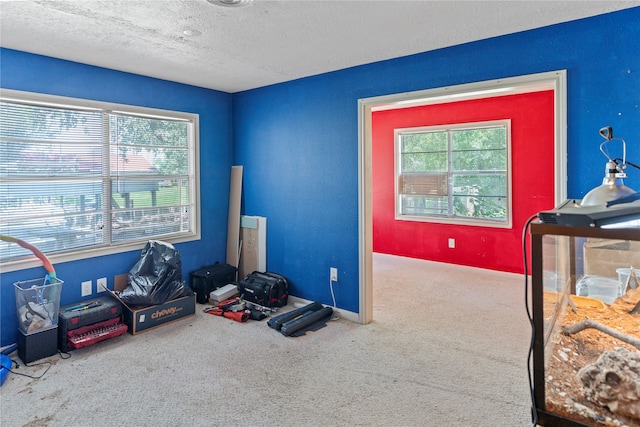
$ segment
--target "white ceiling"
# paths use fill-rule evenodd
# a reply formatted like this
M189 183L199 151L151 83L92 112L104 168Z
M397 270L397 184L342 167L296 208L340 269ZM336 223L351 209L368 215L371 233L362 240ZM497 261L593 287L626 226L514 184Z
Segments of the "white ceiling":
M204 0L42 0L16 1L0 0L0 46L228 92L236 92L377 61L384 60L637 6L640 1L554 1L550 0L522 1L447 1L347 0L329 1L307 0L257 0L247 7L235 8L216 6ZM185 37L183 30L199 30L199 37Z

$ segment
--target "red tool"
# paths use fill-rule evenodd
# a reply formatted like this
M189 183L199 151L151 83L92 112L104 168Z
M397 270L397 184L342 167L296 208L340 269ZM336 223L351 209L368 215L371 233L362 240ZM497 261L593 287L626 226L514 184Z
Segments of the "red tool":
M249 313L243 311L239 312L225 311L221 309L215 308L206 311L207 313L219 316L224 317L240 322L246 322L249 317Z
M224 317L240 322L246 322L249 318L250 314L244 310L244 305L239 298L236 297L220 302L217 307L213 307L205 309L204 312L214 315ZM240 306L242 306L242 309L235 311L233 309Z

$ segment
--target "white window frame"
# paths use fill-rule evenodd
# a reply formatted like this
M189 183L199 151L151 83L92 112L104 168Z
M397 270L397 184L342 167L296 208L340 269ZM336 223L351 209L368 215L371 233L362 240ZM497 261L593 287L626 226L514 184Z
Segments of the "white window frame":
M172 244L197 240L201 239L199 148L199 114L121 104L36 93L0 88L0 99L9 102L19 102L52 107L92 109L107 111L119 114L135 115L149 118L181 120L190 122L189 153L189 168L188 172L190 193L189 232L184 232L174 235L162 236L162 240ZM65 252L46 254L50 261L54 264L120 253L141 249L147 239L140 239L95 246L82 247ZM7 260L0 262L0 269L4 272L16 271L41 265L41 261L34 256Z
M406 128L399 128L394 131L394 196L395 219L404 221L429 222L433 223L465 225L498 228L512 228L512 197L511 136L511 119L506 119L478 122L464 122L441 125ZM402 214L401 209L401 196L399 186L399 180L402 170L401 136L407 134L446 131L466 129L477 129L496 126L504 126L506 130L506 157L507 161L506 168L506 215L505 220L496 220L481 218L453 217L440 215L418 215ZM448 197L451 204L452 191L451 172L451 140L447 145L449 162L447 171L443 172L447 177Z

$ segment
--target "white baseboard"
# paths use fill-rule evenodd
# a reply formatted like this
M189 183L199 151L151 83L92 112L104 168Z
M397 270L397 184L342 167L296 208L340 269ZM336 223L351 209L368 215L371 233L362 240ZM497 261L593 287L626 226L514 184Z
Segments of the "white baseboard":
M341 318L355 322L359 324L359 317L358 313L356 313L338 308L332 308L339 314L340 318ZM288 303L291 305L306 305L314 302L297 297L289 296L288 299Z

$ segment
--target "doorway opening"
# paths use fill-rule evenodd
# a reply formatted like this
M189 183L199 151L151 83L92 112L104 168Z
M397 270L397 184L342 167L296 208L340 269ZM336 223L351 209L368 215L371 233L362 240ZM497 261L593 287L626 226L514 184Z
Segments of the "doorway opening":
M549 72L438 88L362 99L358 100L358 117L359 151L358 156L359 192L359 310L358 319L361 324L368 324L373 318L373 251L372 154L373 150L372 133L372 113L378 111L437 104L446 102L463 101L550 90L554 93L554 194L556 206L566 198L566 70Z

